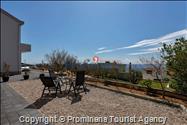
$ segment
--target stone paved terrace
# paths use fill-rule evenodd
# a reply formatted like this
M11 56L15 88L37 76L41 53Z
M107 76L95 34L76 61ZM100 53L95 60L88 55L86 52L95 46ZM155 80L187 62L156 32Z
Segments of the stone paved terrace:
M74 117L83 116L96 116L94 117L103 116L135 116L133 115L140 116L148 116L167 117L166 125L187 125L187 113L182 111L182 110L177 108L147 100L126 94L122 94L117 92L109 91L109 90L91 86L89 84L87 87L90 91L86 94L82 93L80 96L80 100L72 100L66 96L62 94L58 94L56 98L40 99L43 88L41 81L37 78L40 72L33 72L30 80L22 80L22 76L15 76L11 77L9 83L0 83L1 89L1 125L28 125L25 123L21 124L18 120L20 116L53 116L55 115L60 116L76 116ZM88 125L103 125L103 123L94 123ZM130 125L145 125L142 123L136 123L134 124L127 124ZM65 123L62 125L71 125L69 124L75 125L75 123ZM60 125L63 123L57 123L54 125ZM152 125L162 125L157 123ZM62 90L64 90L64 86L62 86ZM114 125L115 123L111 123L110 125ZM125 123L121 124L124 125L128 125ZM86 123L82 125L87 125ZM117 124L122 125L117 123Z
M61 116L68 117L66 116L83 117L88 116L93 117L106 116L104 117L113 116L121 116L119 117L128 116L133 117L134 115L139 119L139 116L150 118L148 117L167 117L166 125L187 125L187 113L178 108L169 106L164 104L162 104L136 97L111 91L104 89L87 85L87 87L90 91L87 94L83 93L80 94L80 99L75 100L63 93L62 94L58 93L56 98L41 99L41 94L43 89L43 85L39 79L34 80L29 80L12 82L8 83L10 86L12 88L29 102L31 107L33 106L38 111L48 117L52 117L56 115L57 117ZM63 125L77 125L78 124L73 122L65 122ZM113 122L109 125L128 125L124 123L113 123ZM91 125L104 125L104 123L92 123ZM144 125L141 121L141 123L128 124L131 125ZM162 125L162 123L151 123L151 125ZM54 125L62 125L63 124L61 122L58 122ZM78 125L87 125L86 123L79 123ZM64 86L62 86L62 90L64 91Z
M22 116L26 116L30 117L35 116L41 116L41 114L35 109L30 109L26 108L29 104L26 100L15 91L7 84L9 83L0 83L1 87L1 125L28 125L25 123L20 123L19 121L19 117ZM44 125L44 123L39 123L39 125Z

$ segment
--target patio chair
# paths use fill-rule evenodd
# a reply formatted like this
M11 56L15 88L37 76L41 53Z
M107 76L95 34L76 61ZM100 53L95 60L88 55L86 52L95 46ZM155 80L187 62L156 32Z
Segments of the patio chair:
M56 74L55 73L52 69L48 69L49 73L49 75L52 79L57 81L61 83L59 84L62 85L66 84L66 90L67 88L67 83L63 81L65 81L65 79L61 76L59 76Z
M51 77L43 76L41 76L40 79L42 82L44 86L43 93L42 91L42 96L41 96L42 98L45 92L45 90L48 90L50 94L51 90L52 90L56 91L55 96L57 95L57 91L60 91L61 94L61 87L58 81L53 80Z
M69 91L70 93L72 86L73 88L74 93L76 96L78 92L79 94L79 91L81 88L82 87L86 95L86 93L87 89L85 83L85 72L83 71L79 71L76 73L76 77L75 82L72 82L69 89L68 93L69 95Z
M50 77L54 80L56 80L58 77L54 72L52 69L48 69Z

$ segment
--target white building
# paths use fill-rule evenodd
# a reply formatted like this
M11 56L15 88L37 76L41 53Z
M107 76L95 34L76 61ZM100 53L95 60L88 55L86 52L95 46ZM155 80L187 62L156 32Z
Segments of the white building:
M20 73L21 69L21 53L23 52L27 52L31 51L31 45L21 43L21 26L25 23L10 14L4 10L1 9L1 32L0 57L0 73L3 73L4 71L4 64L7 64L11 67L9 68L10 74L16 74Z

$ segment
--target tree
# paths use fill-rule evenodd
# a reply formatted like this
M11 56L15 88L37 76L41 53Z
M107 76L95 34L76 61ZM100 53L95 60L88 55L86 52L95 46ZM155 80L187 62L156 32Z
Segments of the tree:
M131 83L132 79L132 66L130 61L129 66L129 80Z
M61 72L66 68L68 70L70 70L76 67L76 63L78 62L76 57L72 55L68 54L68 52L64 50L60 51L58 50L54 50L52 53L48 54L45 55L45 59L46 58L48 63L53 70L57 72Z
M111 72L112 78L117 79L118 77L118 70L116 66L117 64L118 63L114 60L112 64L112 67Z
M76 65L77 67L78 62L77 57L71 55L67 55L66 59L65 60L65 68L68 70L73 70L77 68Z
M162 58L166 61L166 65L167 67L168 73L171 77L173 82L171 83L175 84L175 88L177 91L178 92L183 94L187 94L187 40L183 39L185 38L179 38L181 39L176 39L176 42L173 44L163 44L162 51Z

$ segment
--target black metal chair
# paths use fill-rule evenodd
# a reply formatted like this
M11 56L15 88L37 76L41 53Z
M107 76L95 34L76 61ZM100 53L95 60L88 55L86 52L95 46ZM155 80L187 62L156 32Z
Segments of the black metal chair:
M87 89L85 83L85 72L83 71L77 71L76 76L75 82L71 82L70 87L68 93L69 95L69 91L70 93L72 86L73 88L73 89L75 96L79 93L79 91L81 88L81 86L84 91L86 95L86 93Z
M42 94L42 98L45 92L45 90L48 90L50 94L51 90L52 90L56 91L55 96L57 95L57 91L60 91L61 94L61 87L58 81L53 80L51 77L43 76L41 76L40 79L42 82L44 86L44 88Z
M49 73L49 76L54 80L58 80L61 84L62 85L66 84L64 83L62 78L63 77L61 77L56 74L55 73L52 69L48 69Z
M55 72L51 69L48 70L49 72L50 77L54 80L55 80L59 77L54 73Z

